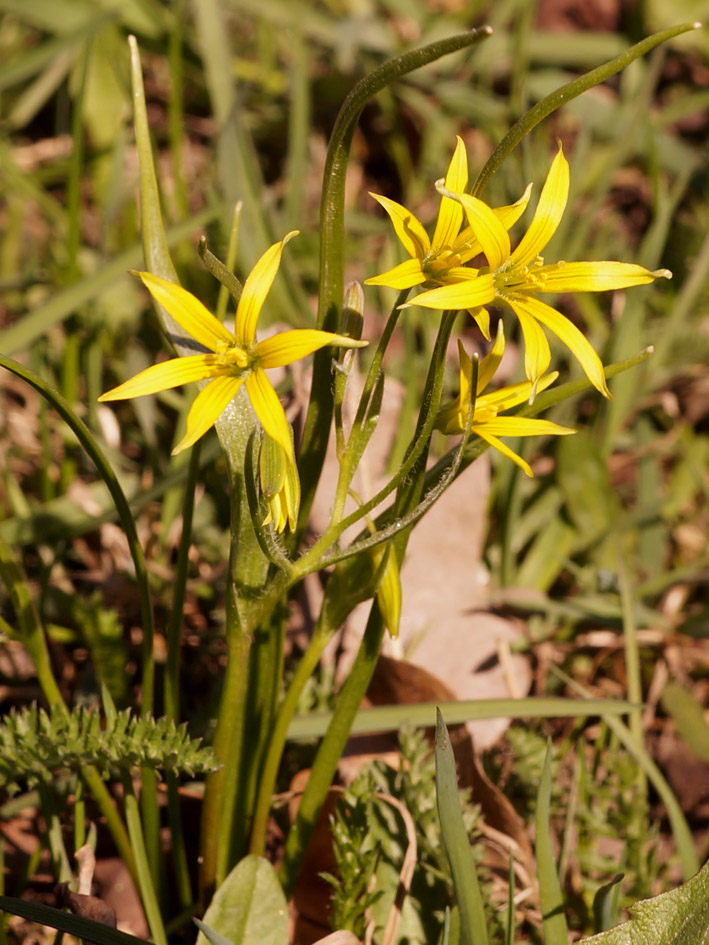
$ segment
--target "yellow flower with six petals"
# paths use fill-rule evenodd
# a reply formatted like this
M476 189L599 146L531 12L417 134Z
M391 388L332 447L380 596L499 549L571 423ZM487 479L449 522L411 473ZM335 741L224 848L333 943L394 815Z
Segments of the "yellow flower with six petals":
M287 365L327 345L359 347L368 343L330 332L307 329L285 331L259 342L255 338L258 316L278 270L283 247L298 231L293 231L265 252L246 279L237 308L233 334L193 295L178 285L146 272L137 273L153 297L185 331L206 349L207 353L177 358L152 366L100 397L101 401L117 400L155 393L193 381L210 381L198 394L188 414L186 434L172 452L177 453L194 444L216 421L244 384L256 415L265 432L280 446L291 464L295 462L290 430L282 405L264 370Z
M380 275L366 280L367 285L382 285L399 290L408 289L419 285L442 286L472 279L478 271L464 265L483 251L472 226L461 229L464 214L460 202L446 195L442 198L433 238L429 238L422 224L407 208L384 196L371 194L388 213L398 237L411 258ZM447 191L456 192L464 190L468 180L468 166L466 149L462 139L458 136L457 145L444 182ZM523 196L514 204L492 210L502 226L508 229L517 221L526 208L531 190L531 184ZM480 326L488 338L487 324Z
M525 461L502 442L499 437L524 437L538 435L565 435L575 433L572 429L541 419L498 415L503 411L529 400L533 384L528 381L509 386L487 394L482 393L490 382L502 358L505 345L502 322L499 322L496 340L492 348L479 365L474 408L471 430L495 449L518 465L529 477L534 476L531 468ZM473 371L473 361L458 340L460 367L459 394L453 401L441 408L436 419L436 428L449 435L462 434L465 429L471 398ZM543 390L556 380L558 371L538 378L537 390Z
M508 232L494 211L480 199L464 193L453 194L441 181L438 186L442 193L460 202L481 245L489 267L477 271L472 279L423 292L409 303L439 310L469 309L473 311L491 303L502 303L512 308L520 322L525 342L525 371L535 390L537 384L551 360L549 345L541 325L553 332L576 356L588 378L603 395L609 396L601 361L588 340L574 324L552 307L536 297L536 293L551 293L611 290L646 284L659 277L671 278L671 274L666 268L652 272L639 265L612 261L544 263L541 253L557 229L567 202L569 186L569 166L560 147L549 172L535 213L528 230L513 252Z

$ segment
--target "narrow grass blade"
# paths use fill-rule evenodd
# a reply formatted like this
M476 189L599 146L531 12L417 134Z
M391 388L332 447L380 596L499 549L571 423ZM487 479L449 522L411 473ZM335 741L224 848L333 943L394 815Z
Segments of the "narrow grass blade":
M18 915L30 921L65 932L94 945L145 945L145 940L117 930L89 919L73 915L45 905L0 895L0 909L11 914Z
M581 717L601 715L618 716L626 714L634 708L633 704L625 701L596 699L592 700L529 697L521 699L493 699L438 703L451 725L468 721L496 718L544 718ZM397 705L360 709L355 718L351 730L352 734L372 733L397 730L408 724L421 727L432 727L435 723L436 703L420 703L415 705ZM322 712L294 718L289 728L288 737L291 741L321 737L329 725L332 713Z
M460 945L487 945L488 940L482 899L475 866L461 811L454 759L448 731L441 712L437 710L435 753L437 806L440 820L443 844L450 864L456 899L460 914Z
M550 822L551 792L552 775L551 770L551 746L549 742L547 749L537 797L536 820L536 856L540 893L544 940L545 945L568 945L568 931L563 908L563 898L553 851Z
M140 601L141 623L144 637L143 652L143 706L152 712L154 659L153 650L153 613L146 564L128 501L113 470L104 455L90 430L74 412L61 394L51 388L40 378L21 365L4 355L0 355L0 365L30 384L57 412L70 428L88 454L106 485L114 502L124 530L135 569L136 582Z

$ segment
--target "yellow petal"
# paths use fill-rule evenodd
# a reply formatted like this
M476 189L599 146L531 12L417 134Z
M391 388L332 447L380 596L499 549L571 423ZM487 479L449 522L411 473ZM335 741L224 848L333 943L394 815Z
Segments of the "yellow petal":
M262 307L277 273L280 264L283 248L290 239L297 235L299 231L295 230L290 232L279 242L273 245L262 255L245 281L235 317L235 337L237 344L248 347L253 343L255 337L257 321Z
M117 387L101 395L98 400L102 402L117 400L146 395L173 388L182 384L231 373L229 368L220 366L216 355L209 354L175 358L152 366Z
M490 327L490 318L488 310L482 306L478 308L469 310L469 313L475 321L485 340L489 342L491 340Z
M493 282L493 275L489 273L477 276L470 280L440 287L426 291L415 297L412 301L400 307L404 308L413 305L439 310L453 310L477 308L493 301L495 297L495 288Z
M590 381L604 396L610 399L611 395L606 384L602 362L588 340L576 326L552 307L536 298L530 296L511 299L510 303L518 315L523 311L549 328L569 349L577 359Z
M458 235L453 245L453 251L459 254L462 263L466 263L482 252L482 247L472 226L466 226ZM497 208L492 208L495 215L503 226L508 231L524 212L528 204L531 192L531 183L526 189L523 195L513 204Z
M527 265L541 253L557 229L563 215L568 197L569 185L569 167L560 145L557 155L552 164L540 197L539 203L529 228L510 258L510 268L516 268Z
M218 419L224 410L238 392L245 378L231 375L218 377L207 385L197 396L187 417L186 434L177 446L172 451L174 455L193 445Z
M527 476L533 477L533 473L529 464L500 440L496 437L485 432L485 427L482 423L478 428L477 424L474 428L476 434L477 434L491 446L503 455L511 460L525 472Z
M246 387L253 408L261 425L267 434L280 445L287 455L291 457L293 449L290 430L283 408L273 387L262 369L257 368L246 378Z
M371 195L387 212L393 224L396 233L403 246L410 256L422 260L430 249L431 245L427 233L421 224L411 211L387 197L371 193Z
M574 429L562 426L544 419L502 416L493 418L480 425L480 430L476 425L476 433L483 429L485 434L496 436L521 437L544 435L566 435L576 433Z
M377 592L377 599L385 625L392 639L398 638L402 605L402 592L399 567L396 555L391 544L385 552L387 558Z
M432 241L434 251L444 247L451 246L460 229L463 217L462 208L458 202L448 197L443 196ZM456 192L465 192L468 180L468 165L466 148L462 140L458 135L456 148L445 178L445 186L448 190Z
M549 366L551 355L549 345L545 335L535 320L528 312L526 308L515 299L508 300L520 321L525 343L525 374L533 386L530 395L531 399L536 392L539 380Z
M478 398L481 409L489 409L496 415L513 407L529 401L533 385L528 380L493 391ZM536 385L536 392L543 391L553 383L558 377L558 372L554 371L544 375L539 379Z
M498 269L510 257L510 243L509 234L494 212L486 203L468 194L458 194L457 197L462 204L469 222L481 246L489 265L492 270Z
M502 225L508 230L518 221L525 211L529 202L532 190L532 184L530 183L520 198L512 204L497 208L493 208L494 213Z
M263 368L273 368L286 365L328 345L351 348L365 347L368 341L354 339L347 336L311 329L296 329L277 334L258 343L255 348L255 355Z
M423 272L421 260L417 257L405 261L378 276L365 280L366 285L380 285L399 290L410 288L423 283L426 278Z
M478 396L487 387L495 373L503 357L505 346L504 329L501 319L498 323L496 339L491 349L488 353L482 360L479 367L478 376L477 390Z
M567 262L561 261L555 264L542 267L536 271L534 291L551 293L585 291L605 291L647 284L659 277L671 278L671 273L667 270L650 271L641 266L634 264L610 261L578 262Z
M233 336L197 298L180 286L147 272L137 272L136 274L142 281L153 297L178 324L196 340L210 350L216 351L218 342L233 343Z

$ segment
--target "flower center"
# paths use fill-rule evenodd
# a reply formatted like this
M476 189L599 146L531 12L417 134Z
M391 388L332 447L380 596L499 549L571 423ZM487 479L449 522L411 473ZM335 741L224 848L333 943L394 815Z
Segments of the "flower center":
M220 365L227 366L236 369L234 373L240 373L250 366L252 362L252 358L249 352L242 347L234 343L223 341L218 341L216 351Z
M530 292L543 291L547 277L547 273L543 271L544 263L543 257L538 256L531 264L506 270L498 270L494 276L495 287L499 294L512 291L526 291Z
M422 269L427 278L434 282L441 275L446 273L450 268L461 266L463 262L461 252L448 247L443 247L429 252L422 262Z

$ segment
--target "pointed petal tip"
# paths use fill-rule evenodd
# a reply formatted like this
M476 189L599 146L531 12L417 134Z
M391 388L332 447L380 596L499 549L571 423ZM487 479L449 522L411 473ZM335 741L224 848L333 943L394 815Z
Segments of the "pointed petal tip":
M667 269L659 269L652 272L652 275L656 278L661 278L672 279L673 275L671 271Z

